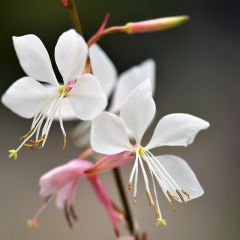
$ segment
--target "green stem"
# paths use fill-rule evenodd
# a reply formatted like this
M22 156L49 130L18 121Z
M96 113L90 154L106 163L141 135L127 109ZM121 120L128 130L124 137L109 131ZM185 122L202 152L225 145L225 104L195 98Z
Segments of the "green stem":
M75 0L69 0L69 2L67 8L69 15L71 19L73 25L76 31L81 35L83 35L83 33L79 18L78 13L76 7Z
M125 217L127 222L129 231L135 238L136 240L140 239L138 237L138 235L135 230L134 223L134 221L130 207L126 194L123 181L121 175L120 170L117 168L116 167L113 171L113 172L115 179L116 183L118 187L119 194L121 198L121 202L122 201L125 213Z

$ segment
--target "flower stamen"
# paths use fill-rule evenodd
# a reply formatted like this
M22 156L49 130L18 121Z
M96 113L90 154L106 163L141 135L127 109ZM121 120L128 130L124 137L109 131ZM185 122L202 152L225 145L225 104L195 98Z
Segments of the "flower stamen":
M179 190L176 190L176 192L180 198L182 202L183 206L186 206L186 202L184 198Z
M149 201L149 205L152 206L156 205L155 204L153 200L153 198L151 194L152 193L147 191L146 193Z
M190 196L189 193L184 190L182 190L182 192L187 198L187 200L190 200Z
M24 146L33 149L38 150L44 147L45 144L53 121L55 116L56 116L57 111L59 111L60 125L61 129L63 133L64 140L63 141L63 149L65 149L67 145L67 139L65 130L64 130L61 112L62 99L67 95L68 91L68 87L63 85L58 88L56 94L48 99L45 104L40 111L34 116L31 128L31 130L21 137L22 142L16 150L9 150L9 158L12 158L17 159L17 152ZM34 134L36 134L36 139L35 141L31 139ZM42 133L40 138L39 139L39 135L42 128ZM46 120L44 124L44 122L45 118Z
M174 203L175 198L174 197L167 189L167 193L166 191L168 197L168 201L170 205L170 206L174 212L175 210L176 212L176 207Z

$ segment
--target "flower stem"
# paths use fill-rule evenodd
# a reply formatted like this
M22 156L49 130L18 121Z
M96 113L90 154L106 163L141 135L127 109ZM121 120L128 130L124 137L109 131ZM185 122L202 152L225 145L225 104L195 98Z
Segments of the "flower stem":
M139 239L136 231L134 225L134 221L130 207L126 194L123 182L119 168L114 168L113 171L114 176L116 183L118 187L119 194L121 198L122 203L124 208L125 213L125 217L128 225L128 228L130 232L135 238L137 240Z
M79 18L78 13L76 7L75 0L69 0L68 6L66 7L68 11L70 17L73 25L76 31L81 35L83 35L83 33Z

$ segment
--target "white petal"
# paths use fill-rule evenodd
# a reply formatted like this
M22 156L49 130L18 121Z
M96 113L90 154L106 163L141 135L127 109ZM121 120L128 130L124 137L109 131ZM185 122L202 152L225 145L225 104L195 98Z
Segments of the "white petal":
M37 81L31 78L27 77L23 77L12 84L7 90L2 97L2 103L14 112L22 117L27 118L32 118L34 115L40 111L48 97L50 96L49 91L41 84Z
M186 191L190 196L190 200L201 196L205 193L199 182L196 176L193 171L187 163L182 159L176 156L170 155L161 155L163 156L158 156L157 158L170 175L172 177L182 190ZM175 189L170 190L172 189L169 185L169 189L174 196L180 201L179 197L176 193ZM186 201L188 200L184 194L182 194L182 195Z
M146 147L146 149L149 149L161 146L186 146L192 143L198 132L201 130L207 129L209 126L208 122L199 118L189 114L179 113L176 113L167 115L160 120L157 125L150 141Z
M140 144L142 137L149 126L154 117L156 109L156 107L154 101L152 97L151 85L149 81L144 81L144 82L134 89L128 97L120 112L120 115L127 127L133 134L135 138L137 143Z
M107 103L107 99L98 81L93 75L89 74L85 74L80 77L74 85L72 89L69 93L68 98L70 99L73 109L75 113L78 117L79 118L83 120L90 120L94 118L99 114L105 109Z
M97 118L93 120L91 134L91 145L93 149L97 152L104 154L114 154L119 153L125 151L132 151L133 148L130 143L127 134L126 129L123 122L122 122L120 118L113 114L105 112L102 112Z
M54 73L48 53L46 49L40 39L36 36L32 34L28 34L30 35L26 35L19 37L13 37L13 41L16 53L18 57L20 64L27 75L34 79L44 82L46 82L54 85L58 85L58 83Z
M111 94L114 87L116 83L117 74L117 70L112 62L103 50L96 44L94 44L89 50L89 54L91 62L91 66L93 73L93 74L99 81L106 95L108 96Z
M72 105L69 99L68 98L64 98L63 100L62 98L61 114L62 119L65 121L78 120L78 118L76 114L73 109ZM56 114L56 118L54 119L59 119L58 115L60 114Z
M137 66L135 66L124 72L120 75L118 83L115 91L113 96L113 100L110 109L111 112L118 112L121 108L124 102L124 101L131 92L133 90L141 83L146 80L149 79L151 83L151 86L154 93L155 87L155 63L153 60L149 59Z
M81 74L85 66L86 61L88 52L88 48L86 43L82 36L78 34L75 30L71 29L63 33L59 38L55 48L55 57L56 63L61 74L63 78L65 84L68 84L69 81L77 79Z

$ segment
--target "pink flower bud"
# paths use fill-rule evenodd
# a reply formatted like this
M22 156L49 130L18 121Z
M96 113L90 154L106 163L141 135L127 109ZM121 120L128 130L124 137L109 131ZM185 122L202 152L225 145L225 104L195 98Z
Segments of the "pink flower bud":
M70 2L70 0L61 0L61 2L64 7L68 7Z
M131 34L149 32L160 31L171 28L175 27L189 21L190 18L187 16L178 16L174 17L168 17L155 19L138 22L132 22L128 23L125 25L126 29L125 29L127 33Z

